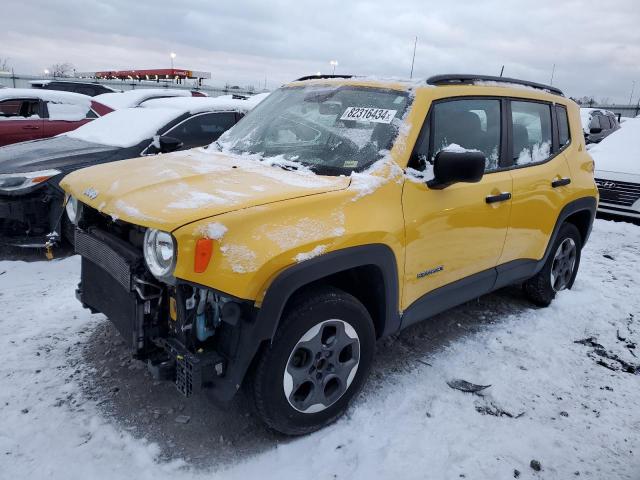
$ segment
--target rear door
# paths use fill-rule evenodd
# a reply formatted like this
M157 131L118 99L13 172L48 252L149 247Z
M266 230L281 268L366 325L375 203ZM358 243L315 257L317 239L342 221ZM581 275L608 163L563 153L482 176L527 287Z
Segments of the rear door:
M509 151L512 164L513 194L511 219L500 264L523 259L538 260L542 258L559 214L566 201L566 189L571 180L569 167L563 151L569 144L566 110L562 107L556 112L556 106L548 102L520 99L511 99L509 105L507 126L510 130ZM558 141L559 135L555 118L557 114L563 114L563 145Z
M9 99L0 101L0 146L31 140L35 140L43 137L43 118L42 107L38 99L33 99L25 98L23 99Z

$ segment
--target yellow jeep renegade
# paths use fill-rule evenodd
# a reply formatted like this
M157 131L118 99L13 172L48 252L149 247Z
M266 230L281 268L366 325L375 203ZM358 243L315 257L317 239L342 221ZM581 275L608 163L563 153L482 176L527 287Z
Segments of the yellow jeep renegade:
M229 401L243 384L249 388L259 415L269 427L287 434L304 434L338 419L362 386L370 370L376 340L457 305L507 285L519 282L534 303L547 306L559 290L571 288L577 273L582 248L589 237L597 202L592 160L585 149L578 106L553 87L511 79L465 75L442 75L417 83L352 77L306 77L278 89L215 143L206 148L112 163L73 172L60 183L69 195L66 210L76 227L75 249L83 258L77 297L86 307L109 316L138 358L145 360L158 377L173 379L184 396L203 391L219 401Z

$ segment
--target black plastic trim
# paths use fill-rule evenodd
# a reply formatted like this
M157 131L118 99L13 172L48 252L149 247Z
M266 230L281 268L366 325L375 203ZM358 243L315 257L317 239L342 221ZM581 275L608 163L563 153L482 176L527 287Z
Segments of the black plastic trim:
M286 303L295 291L304 286L333 274L359 267L369 265L377 266L383 273L386 310L385 311L383 336L397 330L399 326L399 309L398 302L399 294L397 265L394 253L386 244L369 244L335 251L306 261L291 267L282 272L271 284L264 299L258 315L258 323L270 324L270 339L274 335Z
M304 81L322 79L348 79L353 78L353 75L307 75L309 76L304 76L297 79L294 81Z

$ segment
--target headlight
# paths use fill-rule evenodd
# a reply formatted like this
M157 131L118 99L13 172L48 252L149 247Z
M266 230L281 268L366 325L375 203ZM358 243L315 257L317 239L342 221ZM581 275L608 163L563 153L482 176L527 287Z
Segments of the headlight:
M174 239L171 234L156 229L148 228L144 237L143 251L146 264L153 275L158 279L162 279L172 275L176 260Z
M78 209L78 202L76 198L72 196L69 196L65 207L67 215L72 224L77 225Z
M11 192L22 190L26 190L36 186L44 182L52 177L61 173L59 170L51 169L53 170L46 170L33 172L6 174L0 174L0 191Z

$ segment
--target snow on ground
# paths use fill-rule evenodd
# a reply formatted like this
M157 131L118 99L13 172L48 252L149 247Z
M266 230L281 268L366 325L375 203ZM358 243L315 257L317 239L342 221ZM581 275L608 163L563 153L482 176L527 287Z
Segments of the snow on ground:
M633 345L640 343L640 226L598 220L583 256L580 273L572 292L562 292L549 309L536 309L523 300L519 290L510 288L457 308L380 343L371 381L343 419L314 435L292 440L263 437L262 453L196 465L183 460L160 461L163 446L132 435L122 422L102 410L103 401L87 395L84 383L99 383L98 373L81 352L96 330L103 329L106 319L83 310L73 296L79 272L78 257L47 263L0 262L0 303L4 314L0 324L0 479L32 478L90 479L285 478L375 478L494 479L513 478L517 469L523 479L636 479L640 477L640 375L625 371L640 363ZM446 384L455 378L490 386L481 396L454 390ZM174 429L198 431L195 419L188 425L174 425ZM537 474L530 467L531 459L540 461L543 470ZM436 331L443 325L458 332L454 336ZM211 408L211 415L225 416L223 411ZM210 457L217 458L215 445Z

